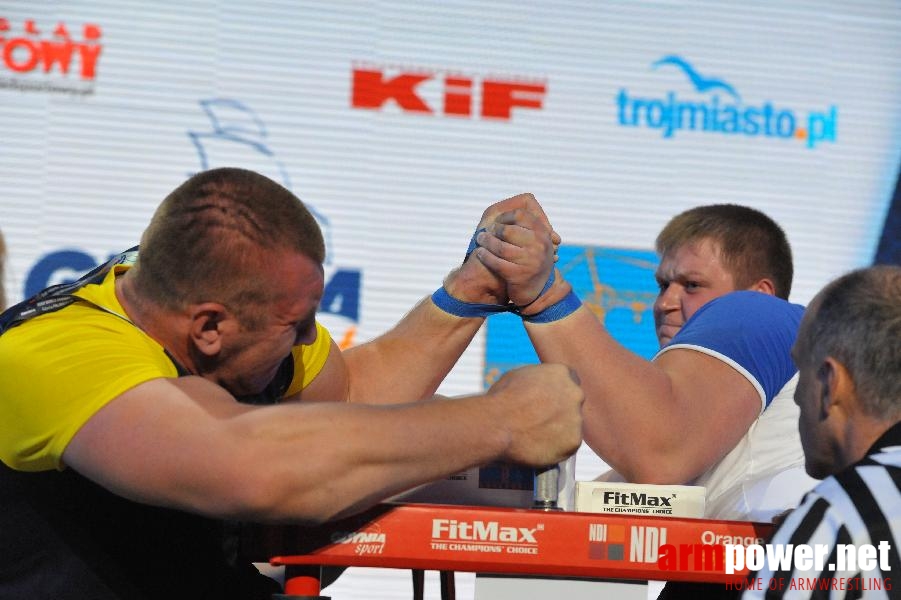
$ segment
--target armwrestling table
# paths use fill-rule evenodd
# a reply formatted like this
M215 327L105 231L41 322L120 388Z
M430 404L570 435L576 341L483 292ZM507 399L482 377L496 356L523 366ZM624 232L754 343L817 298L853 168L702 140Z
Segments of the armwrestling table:
M413 570L414 599L422 598L423 570L440 571L441 599L454 600L453 572L602 579L688 581L729 583L744 580L748 570L726 575L721 562L713 563L714 550L705 553L703 546L712 546L723 556L722 544L762 544L772 533L772 525L749 522L469 506L421 504L381 504L363 513L318 527L282 526L255 527L244 534L242 555L253 561L286 566L284 595L276 595L276 599L321 598L321 567L377 567ZM669 564L658 562L660 546L667 545Z

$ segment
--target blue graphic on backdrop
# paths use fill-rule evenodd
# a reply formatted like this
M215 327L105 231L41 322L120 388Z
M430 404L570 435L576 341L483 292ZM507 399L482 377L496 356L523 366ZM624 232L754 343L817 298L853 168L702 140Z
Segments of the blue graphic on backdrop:
M24 298L29 298L47 287L60 283L68 283L76 281L82 275L99 265L92 256L80 250L74 249L63 249L48 253L40 258L30 270L25 280ZM107 260L117 253L111 253Z
M211 127L209 131L188 131L188 135L197 150L202 171L218 167L239 165L263 174L293 191L290 177L283 163L278 158L268 142L269 135L265 122L250 108L239 100L215 98L199 101L200 106L209 119ZM319 313L320 318L342 348L352 345L359 317L361 274L360 269L336 268L327 279ZM334 255L331 239L331 224L328 218L309 203L304 202L320 226L326 245L326 265L333 265Z
M202 170L225 166L239 165L262 174L280 183L286 188L293 191L290 177L285 167L268 144L269 135L265 123L248 107L239 101L230 99L209 99L198 102L210 121L211 131L188 131L188 135L197 150ZM331 241L331 225L328 218L308 203L304 202L320 226L326 243L326 264L330 264L334 257Z
M224 99L200 100L201 107L209 119L212 127L210 131L188 131L188 135L198 152L201 170L224 166L238 165L261 173L291 189L291 181L286 169L267 143L268 132L264 122L248 107L239 101ZM361 270L349 268L334 268L327 279L320 307L323 322L336 338L336 342L343 348L353 344L360 311ZM39 259L26 276L24 297L30 297L50 285L71 282L100 263L90 254L79 249L60 249L48 253ZM331 225L328 218L305 202L322 229L326 245L326 264L333 260L331 240ZM102 262L117 254L121 250L113 250Z
M618 125L626 127L659 129L664 139L673 139L677 132L712 133L746 137L766 137L805 142L807 148L812 149L824 142L837 142L838 108L833 105L821 110L802 111L780 106L769 100L759 103L745 102L735 87L722 78L704 75L686 59L677 55L667 55L651 64L651 69L657 71L665 67L675 67L683 73L693 88L692 97L687 98L673 89L649 96L635 94L624 88L620 89L615 98Z
M659 350L654 328L652 309L658 290L654 275L659 261L654 251L648 250L633 250L591 246L573 246L563 245L558 250L559 260L557 266L579 296L598 317L613 337L632 351L646 358L650 358ZM509 314L498 314L488 319L487 324L484 382L486 389L504 372L516 367L539 362L519 317Z
M722 89L734 97L737 102L742 101L736 90L729 84L722 79L711 77L704 77L691 65L681 57L672 55L662 58L651 65L655 69L661 66L668 65L673 65L681 69L686 75L692 83L698 92L703 93L718 89Z
M894 194L890 202L886 215L881 236L877 248L873 264L890 264L901 265L901 168L899 168Z

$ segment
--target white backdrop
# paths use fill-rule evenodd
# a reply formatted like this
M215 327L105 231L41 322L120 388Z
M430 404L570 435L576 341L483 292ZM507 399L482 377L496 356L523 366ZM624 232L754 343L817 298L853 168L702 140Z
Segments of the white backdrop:
M526 190L536 194L567 244L647 249L666 220L680 210L702 203L738 202L762 209L784 225L795 252L796 281L791 300L804 304L829 278L871 261L897 174L901 149L901 5L895 0L736 3L724 1L568 2L358 1L27 2L4 0L0 13L0 225L9 245L8 294L16 302L31 288L62 281L136 242L157 202L188 175L207 167L231 165L255 168L283 182L316 210L330 239L328 276L347 283L323 316L335 337L362 342L392 325L458 262L482 210L495 201ZM409 597L408 574L351 571L329 591L336 599ZM469 393L483 385L484 337L478 337L441 388L444 394ZM590 478L603 466L589 451L580 452L577 477ZM682 104L683 126L667 137L665 125ZM458 598L470 594L470 579L458 577ZM699 116L691 128L691 111L707 113L706 129Z

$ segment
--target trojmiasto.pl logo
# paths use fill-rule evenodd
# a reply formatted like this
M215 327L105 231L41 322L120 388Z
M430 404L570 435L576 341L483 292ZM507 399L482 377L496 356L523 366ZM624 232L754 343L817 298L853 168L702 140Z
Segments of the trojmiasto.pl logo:
M729 135L739 137L765 137L802 142L811 149L824 142L835 142L837 138L838 109L833 105L818 109L800 110L783 106L770 100L759 101L742 97L734 85L721 78L702 74L691 64L681 56L669 55L651 64L652 70L677 69L683 73L693 89L693 93L671 90L651 95L638 95L622 87L615 98L619 126L658 129L664 138L671 139L684 132Z

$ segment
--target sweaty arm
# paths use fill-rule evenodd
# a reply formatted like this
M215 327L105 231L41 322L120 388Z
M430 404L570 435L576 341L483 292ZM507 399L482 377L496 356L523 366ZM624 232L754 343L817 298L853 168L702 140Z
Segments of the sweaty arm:
M564 320L546 324L526 324L526 328L541 360L567 363L579 373L586 396L584 435L587 443L628 481L651 483L685 483L697 477L728 453L795 370L788 356L800 314L794 310L784 319L773 319L793 305L763 294L740 292L715 300L698 311L666 349L651 362L639 357L615 341L585 305ZM773 366L757 355L782 354L786 359Z
M541 365L512 372L484 395L385 407L338 403L290 403L263 407L243 405L213 383L197 377L161 378L142 383L107 403L82 426L66 446L63 463L118 494L137 501L216 516L261 521L298 521L315 523L353 512L409 488L497 458L542 466L561 460L576 450L580 440L582 394L567 368L557 365Z

